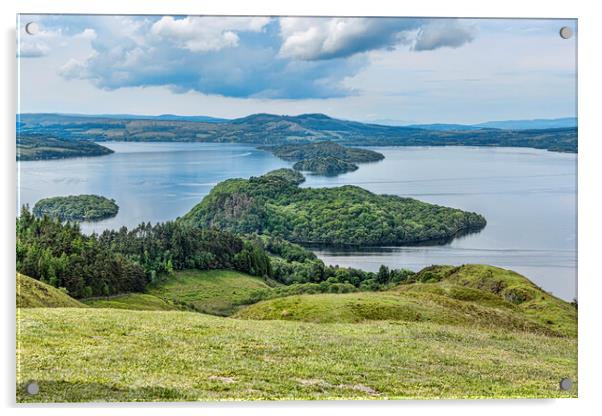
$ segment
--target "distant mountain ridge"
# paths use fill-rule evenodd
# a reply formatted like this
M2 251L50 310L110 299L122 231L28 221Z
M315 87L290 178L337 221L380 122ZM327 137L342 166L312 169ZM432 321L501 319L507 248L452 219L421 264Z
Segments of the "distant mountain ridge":
M194 121L167 116L150 118L124 118L101 116L46 114L20 114L17 119L17 128L20 135L41 135L68 140L108 141L201 142L247 143L257 145L274 145L331 141L353 146L449 146L453 145L527 147L568 152L577 152L577 131L575 127L547 129L497 129L471 126L455 129L412 126L390 126L338 119L319 113L302 114L293 116L259 113L240 118L218 122Z
M560 128L568 128L577 127L577 117L564 117L566 118L544 119L519 120L491 121L477 124L474 126L490 128L511 129L537 129Z
M491 121L475 124L455 124L451 123L415 124L406 125L400 124L398 126L418 128L429 130L444 131L455 131L475 129L500 129L513 130L536 129L565 128L574 128L578 125L576 117L563 117L565 118L518 120L509 120Z

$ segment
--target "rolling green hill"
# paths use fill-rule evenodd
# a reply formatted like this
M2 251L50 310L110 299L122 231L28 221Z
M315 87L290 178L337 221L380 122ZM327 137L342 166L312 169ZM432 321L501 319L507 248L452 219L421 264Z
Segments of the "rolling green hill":
M229 315L240 306L250 302L250 297L256 292L271 288L265 280L235 271L223 270L213 270L209 271L182 271L176 272L166 280L153 287L149 288L148 293L170 303L186 307L200 312L218 315Z
M391 195L377 195L356 186L345 186L333 188L299 188L297 181L291 181L283 175L269 174L248 179L231 179L220 183L198 204L179 220L186 224L202 227L213 227L238 233L254 233L274 235L296 243L358 246L399 245L422 242L447 242L460 233L479 230L485 226L486 220L478 214Z
M423 269L414 278L419 281L434 282L440 281L442 285L452 284L465 288L462 296L467 300L472 300L474 291L465 290L469 288L492 294L515 306L525 316L556 331L573 336L577 336L577 310L573 305L547 293L523 276L513 271L486 265L465 265L460 267L446 266L435 266Z
M208 400L381 399L576 397L578 388L562 392L557 385L563 376L577 381L576 311L571 305L541 291L520 274L490 266L470 265L457 267L433 266L411 276L412 280L387 291L291 296L265 301L239 309L240 302L256 291L273 291L263 280L232 271L180 272L150 290L150 294L133 294L88 302L95 308L22 308L18 310L18 347L17 402L116 401L204 401ZM226 314L238 310L233 319L188 311L170 311L156 305L169 305ZM34 396L24 393L28 380L37 380L41 392ZM532 298L516 297L519 289L529 292Z
M426 322L381 321L377 322L320 324L302 322L242 320L209 316L192 312L146 311L128 311L116 309L60 309L22 309L19 314L17 392L17 402L78 401L162 401L340 399L384 399L576 397L576 388L569 392L560 391L558 383L563 376L577 380L577 344L574 338L551 337L502 329L481 330L470 326L449 326ZM28 380L37 380L41 392L34 396L24 393Z
M17 308L39 308L62 307L74 308L75 307L85 307L87 306L74 299L62 291L49 285L16 272L16 302Z
M236 317L247 319L276 319L315 322L357 322L387 320L410 322L431 322L443 324L524 331L559 336L576 336L577 324L577 313L573 306L546 293L532 284L527 278L509 270L480 265L467 265L459 267L438 266L421 271L415 276L416 282L403 284L389 291L340 294L299 295L268 300L247 307L236 313ZM527 293L531 294L528 300L516 297L516 293ZM441 273L438 278L431 276L435 273Z

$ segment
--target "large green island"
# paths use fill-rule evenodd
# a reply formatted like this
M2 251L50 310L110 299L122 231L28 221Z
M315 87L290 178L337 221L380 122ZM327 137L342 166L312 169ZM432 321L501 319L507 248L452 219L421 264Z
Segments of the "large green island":
M289 180L286 175L271 174L247 179L231 179L220 183L198 204L179 221L192 225L203 227L213 227L239 233L254 233L274 235L296 243L311 244L362 246L403 245L425 242L446 242L461 233L480 230L487 224L485 218L478 214L426 203L414 199L388 195L377 195L356 186L316 189L299 187L297 182Z
M64 221L96 221L116 216L118 212L119 208L113 199L108 198L96 195L72 195L47 198L39 200L35 205L33 209L33 214L38 217L46 216Z

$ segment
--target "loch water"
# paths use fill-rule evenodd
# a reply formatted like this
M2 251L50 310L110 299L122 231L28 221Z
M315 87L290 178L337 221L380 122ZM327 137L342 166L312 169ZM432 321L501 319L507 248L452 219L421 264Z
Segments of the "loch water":
M480 213L487 219L487 226L480 232L459 237L444 245L356 249L322 248L313 250L327 263L376 271L381 264L418 270L431 264L449 264L484 263L512 269L527 276L546 290L566 300L575 299L577 268L577 155L524 148L445 147L379 147L373 149L386 155L383 161L361 165L357 171L333 177L307 176L305 187L328 187L344 185L357 185L376 193L393 194ZM82 223L82 231L89 233L124 226L132 227L140 223L171 220L186 213L219 182L234 177L246 178L291 165L266 152L247 145L208 143L137 143L111 142L102 144L114 150L113 154L100 157L18 162L17 211L22 204L34 205L37 200L51 196L81 194L96 194L115 199L120 208L117 217L93 223Z

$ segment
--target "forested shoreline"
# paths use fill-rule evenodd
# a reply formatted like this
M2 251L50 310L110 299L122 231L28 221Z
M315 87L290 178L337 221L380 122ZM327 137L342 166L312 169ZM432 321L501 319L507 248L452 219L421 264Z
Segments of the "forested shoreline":
M333 188L300 188L297 181L290 181L291 170L281 169L261 176L248 179L230 179L216 185L203 200L179 220L192 226L213 227L237 233L254 233L274 235L299 244L320 244L336 246L369 246L402 245L450 240L460 233L481 230L486 224L485 218L478 214L391 195L376 195L362 188L350 185Z
M376 290L406 279L414 273L405 270L390 270L384 266L378 273L326 265L308 250L280 238L256 235L235 235L229 232L191 226L175 221L155 224L143 223L132 229L106 230L100 234L83 235L77 223L62 222L48 217L37 218L24 206L16 224L17 234L16 257L17 271L58 288L63 288L74 298L85 298L133 292L144 292L147 286L156 283L176 270L194 269L198 270L231 269L278 282L285 285L294 285L293 293L365 290Z

